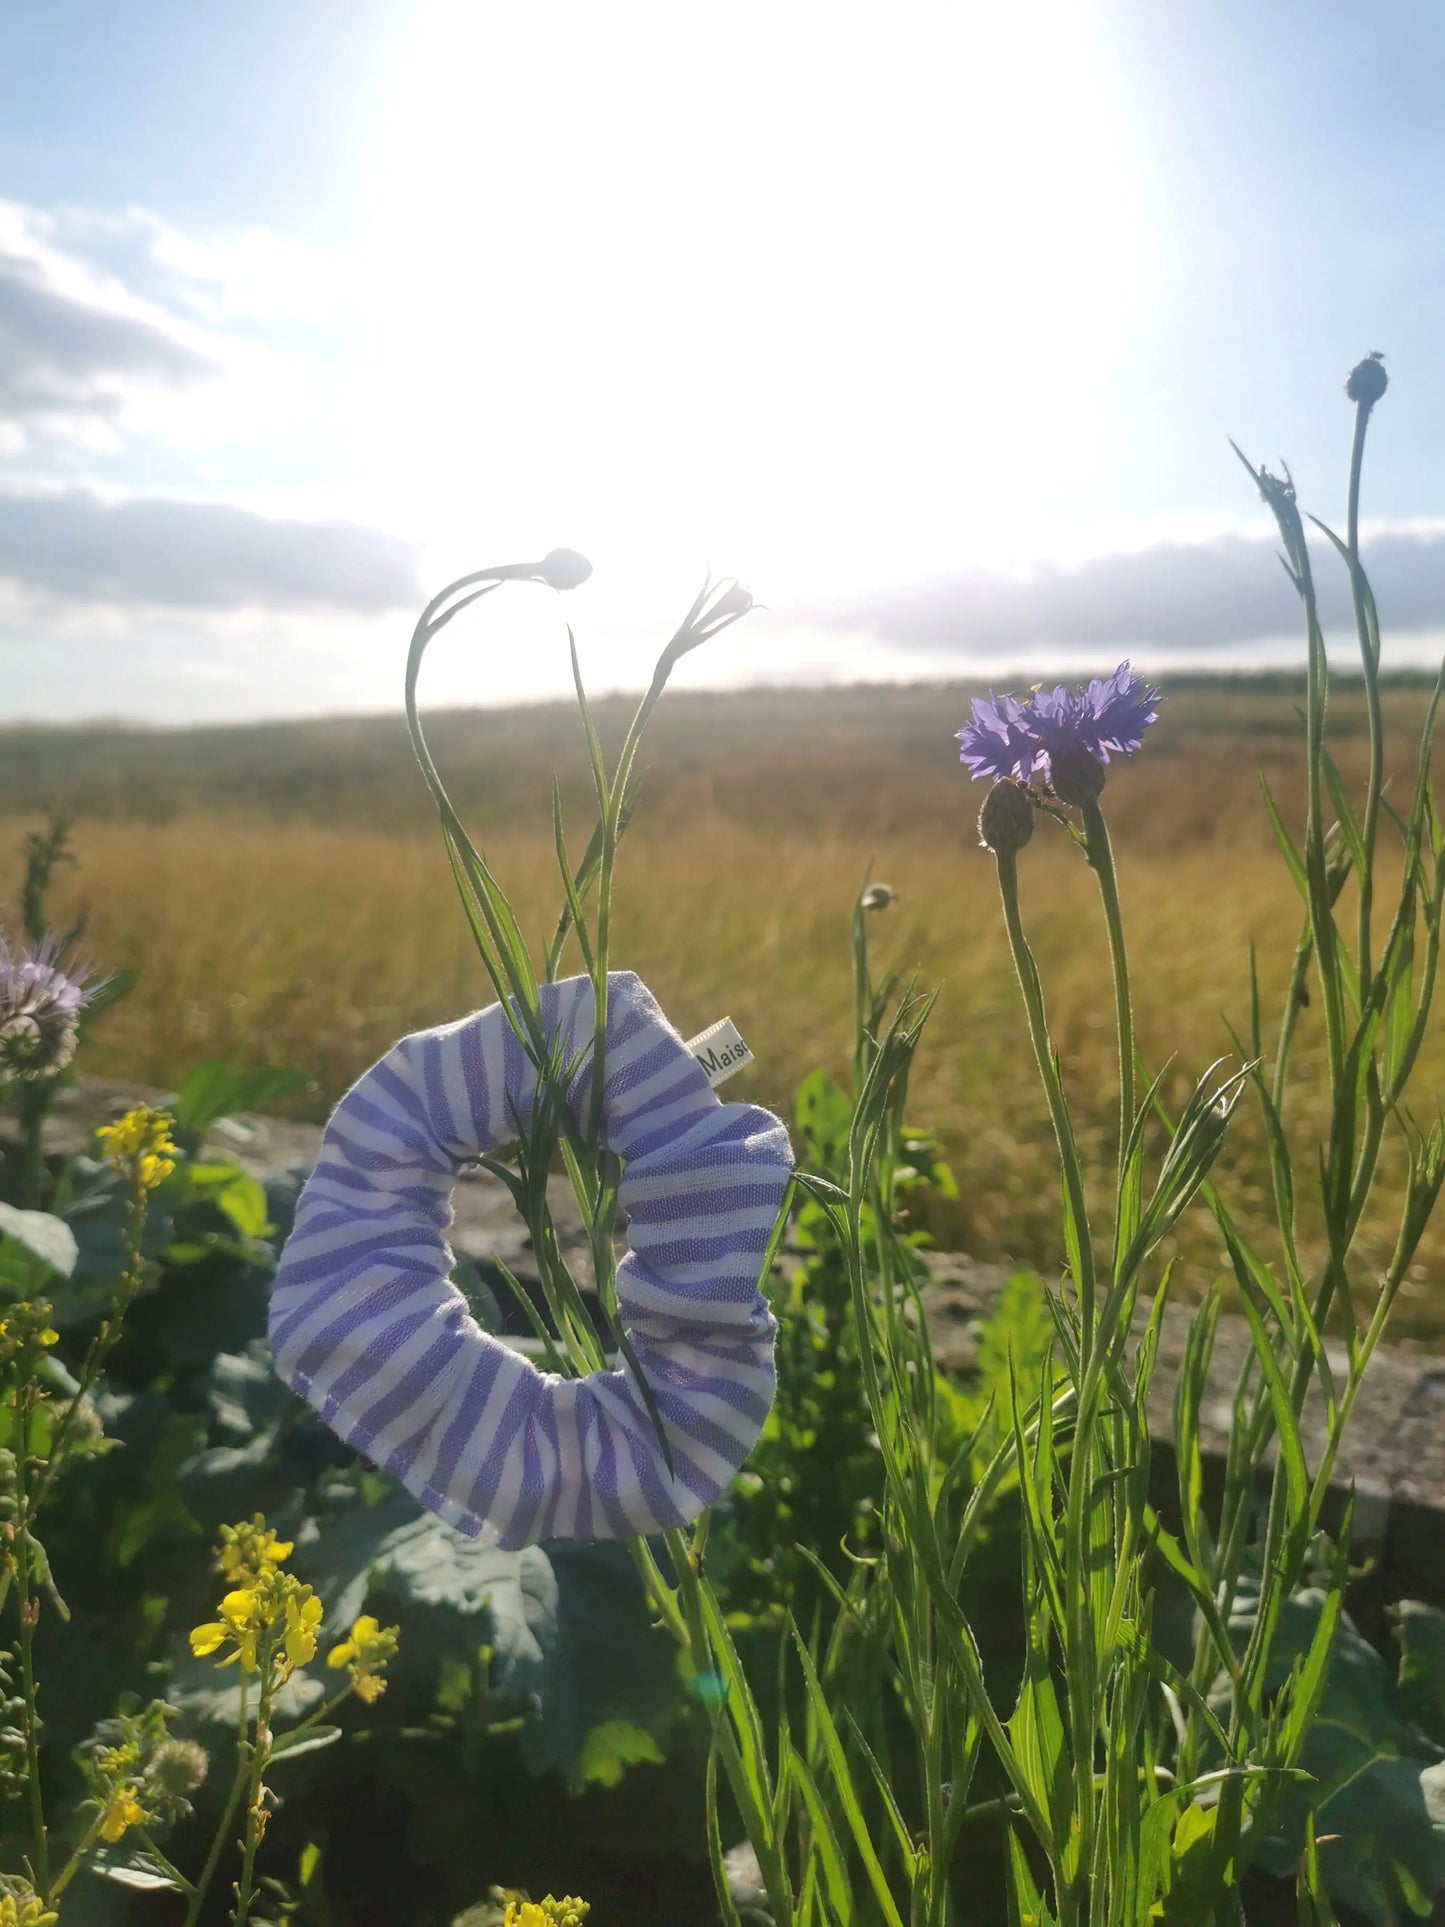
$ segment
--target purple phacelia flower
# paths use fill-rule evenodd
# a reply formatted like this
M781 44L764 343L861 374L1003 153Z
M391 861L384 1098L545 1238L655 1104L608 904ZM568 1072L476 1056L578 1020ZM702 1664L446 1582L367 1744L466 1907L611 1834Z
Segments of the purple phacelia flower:
M25 949L14 950L0 934L0 1079L10 1077L27 1080L63 1071L75 1053L80 1015L100 985L89 981L90 974L85 968L63 968L58 960L63 944L52 935Z
M1144 731L1158 716L1159 692L1135 675L1126 660L1110 678L1093 678L1082 690L1072 691L1060 684L1051 690L1037 690L1022 702L1011 696L974 699L972 721L958 732L961 758L974 776L1013 777L1025 783L1036 774L1052 781L1057 760L1075 766L1081 756L1103 765L1113 754L1130 755L1141 746Z

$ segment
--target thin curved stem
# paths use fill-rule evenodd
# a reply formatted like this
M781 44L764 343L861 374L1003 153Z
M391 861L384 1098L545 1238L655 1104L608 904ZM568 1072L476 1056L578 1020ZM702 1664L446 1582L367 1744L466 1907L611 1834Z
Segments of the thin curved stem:
M1359 549L1359 504L1364 448L1372 401L1357 402L1348 490L1347 537L1351 585L1367 705L1370 761L1361 831L1363 862L1359 885L1359 961L1361 997L1367 994L1371 973L1371 927L1373 896L1373 863L1383 782L1383 726L1378 677L1379 663Z
M81 1866L99 1838L104 1816L103 1806L95 1815L85 1833L74 1848L68 1860L57 1876L51 1888L49 1898L53 1902L57 1901Z

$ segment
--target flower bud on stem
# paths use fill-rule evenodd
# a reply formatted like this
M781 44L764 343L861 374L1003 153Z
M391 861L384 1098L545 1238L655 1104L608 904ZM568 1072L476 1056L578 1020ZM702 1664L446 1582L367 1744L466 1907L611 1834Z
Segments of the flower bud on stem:
M987 795L978 822L981 845L999 857L1013 857L1027 845L1034 831L1035 806L1025 786L1014 780L1006 778L996 782Z

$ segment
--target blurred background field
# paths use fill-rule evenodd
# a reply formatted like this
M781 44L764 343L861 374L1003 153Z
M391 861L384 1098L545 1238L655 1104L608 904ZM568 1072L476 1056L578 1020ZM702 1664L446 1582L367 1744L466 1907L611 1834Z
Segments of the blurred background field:
M1003 938L991 860L976 844L982 790L958 766L952 733L967 716L969 689L917 686L668 696L649 735L641 806L623 854L616 957L648 981L684 1035L730 1013L755 1051L758 1064L727 1090L787 1112L798 1080L817 1065L843 1078L849 1026L848 920L864 877L891 884L899 901L869 920L879 959L913 969L941 995L913 1084L912 1117L941 1136L960 1194L933 1228L941 1242L980 1256L1059 1264L1056 1160ZM127 727L0 732L0 902L14 902L20 839L44 806L72 816L79 867L58 877L55 919L86 918L84 949L102 968L137 966L138 988L96 1025L86 1069L170 1089L200 1059L295 1065L314 1082L295 1108L315 1117L397 1036L489 1001L400 716L156 732ZM1301 817L1299 689L1287 677L1173 683L1144 755L1111 769L1105 800L1118 853L1142 1050L1175 1101L1248 1023L1248 947L1255 944L1271 1041L1299 927L1299 908L1266 824L1256 771L1265 770L1292 826ZM558 770L574 856L586 842L590 793L575 710L562 705L436 714L428 731L451 793L541 948L559 902L550 826L550 774ZM1021 862L1025 907L1078 1125L1096 1157L1109 1148L1115 1115L1111 1000L1093 877L1060 830L1044 822ZM1428 1234L1396 1310L1395 1337L1445 1337L1445 1226ZM1223 1178L1237 1210L1267 1249L1269 1212L1258 1131L1247 1103L1236 1116ZM1387 691L1388 766L1408 782L1428 694L1424 683L1402 680ZM1317 1013L1304 1012L1292 1123L1305 1147L1324 1112ZM1364 708L1348 683L1331 706L1333 750L1349 785L1364 775ZM1180 1232L1185 1288L1196 1291L1216 1270L1214 1237L1202 1210ZM1360 1238L1363 1267L1384 1263L1393 1237L1391 1170ZM1445 1087L1445 1050L1435 1024L1418 1088ZM616 741L631 705L601 703L603 737Z

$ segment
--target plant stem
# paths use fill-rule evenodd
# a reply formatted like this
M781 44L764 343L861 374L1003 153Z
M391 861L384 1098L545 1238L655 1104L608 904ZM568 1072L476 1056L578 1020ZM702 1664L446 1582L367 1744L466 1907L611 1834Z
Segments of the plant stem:
M33 1642L39 1604L30 1591L32 1552L28 1488L31 1403L35 1388L33 1379L17 1390L14 1408L16 1423L16 1496L19 1527L16 1567L18 1578L22 1691L25 1704L25 1741L27 1785L35 1888L42 1902L50 1901L48 1846L40 1772L39 1721L33 1654Z
M89 1348L75 1392L54 1431L46 1461L39 1468L34 1488L29 1497L29 1519L35 1518L63 1461L63 1452L84 1401L97 1380L106 1358L119 1340L125 1313L138 1291L143 1275L141 1245L148 1209L148 1192L138 1184L132 1196L126 1236L126 1269L121 1280L115 1308ZM0 1577L0 1608L8 1595L9 1572Z
M43 1152L43 1128L54 1087L47 1081L22 1082L19 1087L20 1167L19 1197L22 1209L39 1210L43 1207L45 1188L45 1170Z
M271 1733L270 1722L273 1661L268 1653L262 1658L262 1678L255 1733L251 1746L247 1793L242 1866L235 1907L231 1917L232 1927L244 1927L248 1921L253 1894L253 1879L255 1859L265 1829L265 1816L261 1809L262 1778L271 1753Z
M1009 944L1023 996L1032 1046L1045 1089L1061 1161L1061 1172L1068 1211L1066 1239L1074 1266L1081 1318L1081 1362L1086 1362L1092 1349L1095 1312L1095 1273L1081 1166L1059 1074L1058 1064L1048 1029L1041 982L1034 959L1023 930L1019 908L1016 859L1011 852L995 855Z
M149 1852L165 1872L172 1878L183 1893L189 1896L195 1892L195 1888L187 1877L169 1858L159 1847L144 1827L137 1827L136 1831Z
M199 1880L193 1888L183 1927L195 1927L230 1833L230 1827L247 1781L249 1761L247 1687L244 1675L241 1684L241 1705L237 1741L237 1764L235 1774Z
M1112 850L1106 822L1097 802L1089 802L1082 809L1089 860L1097 876L1108 934L1114 990L1120 1091L1120 1118L1118 1188L1120 1220L1124 1213L1125 1160L1135 1118L1135 1064L1128 962ZM1119 1224L1116 1257L1121 1258L1135 1227Z
M79 1869L99 1836L104 1814L103 1809L95 1816L86 1832L55 1879L49 1897L52 1902L56 1901Z
M1383 779L1383 727L1378 678L1379 662L1367 599L1367 589L1359 555L1359 503L1363 455L1372 401L1357 402L1350 468L1347 513L1347 542L1353 602L1360 648L1367 706L1370 759L1361 837L1364 860L1359 882L1359 963L1361 996L1367 995L1371 974L1371 925L1373 894L1373 863Z

